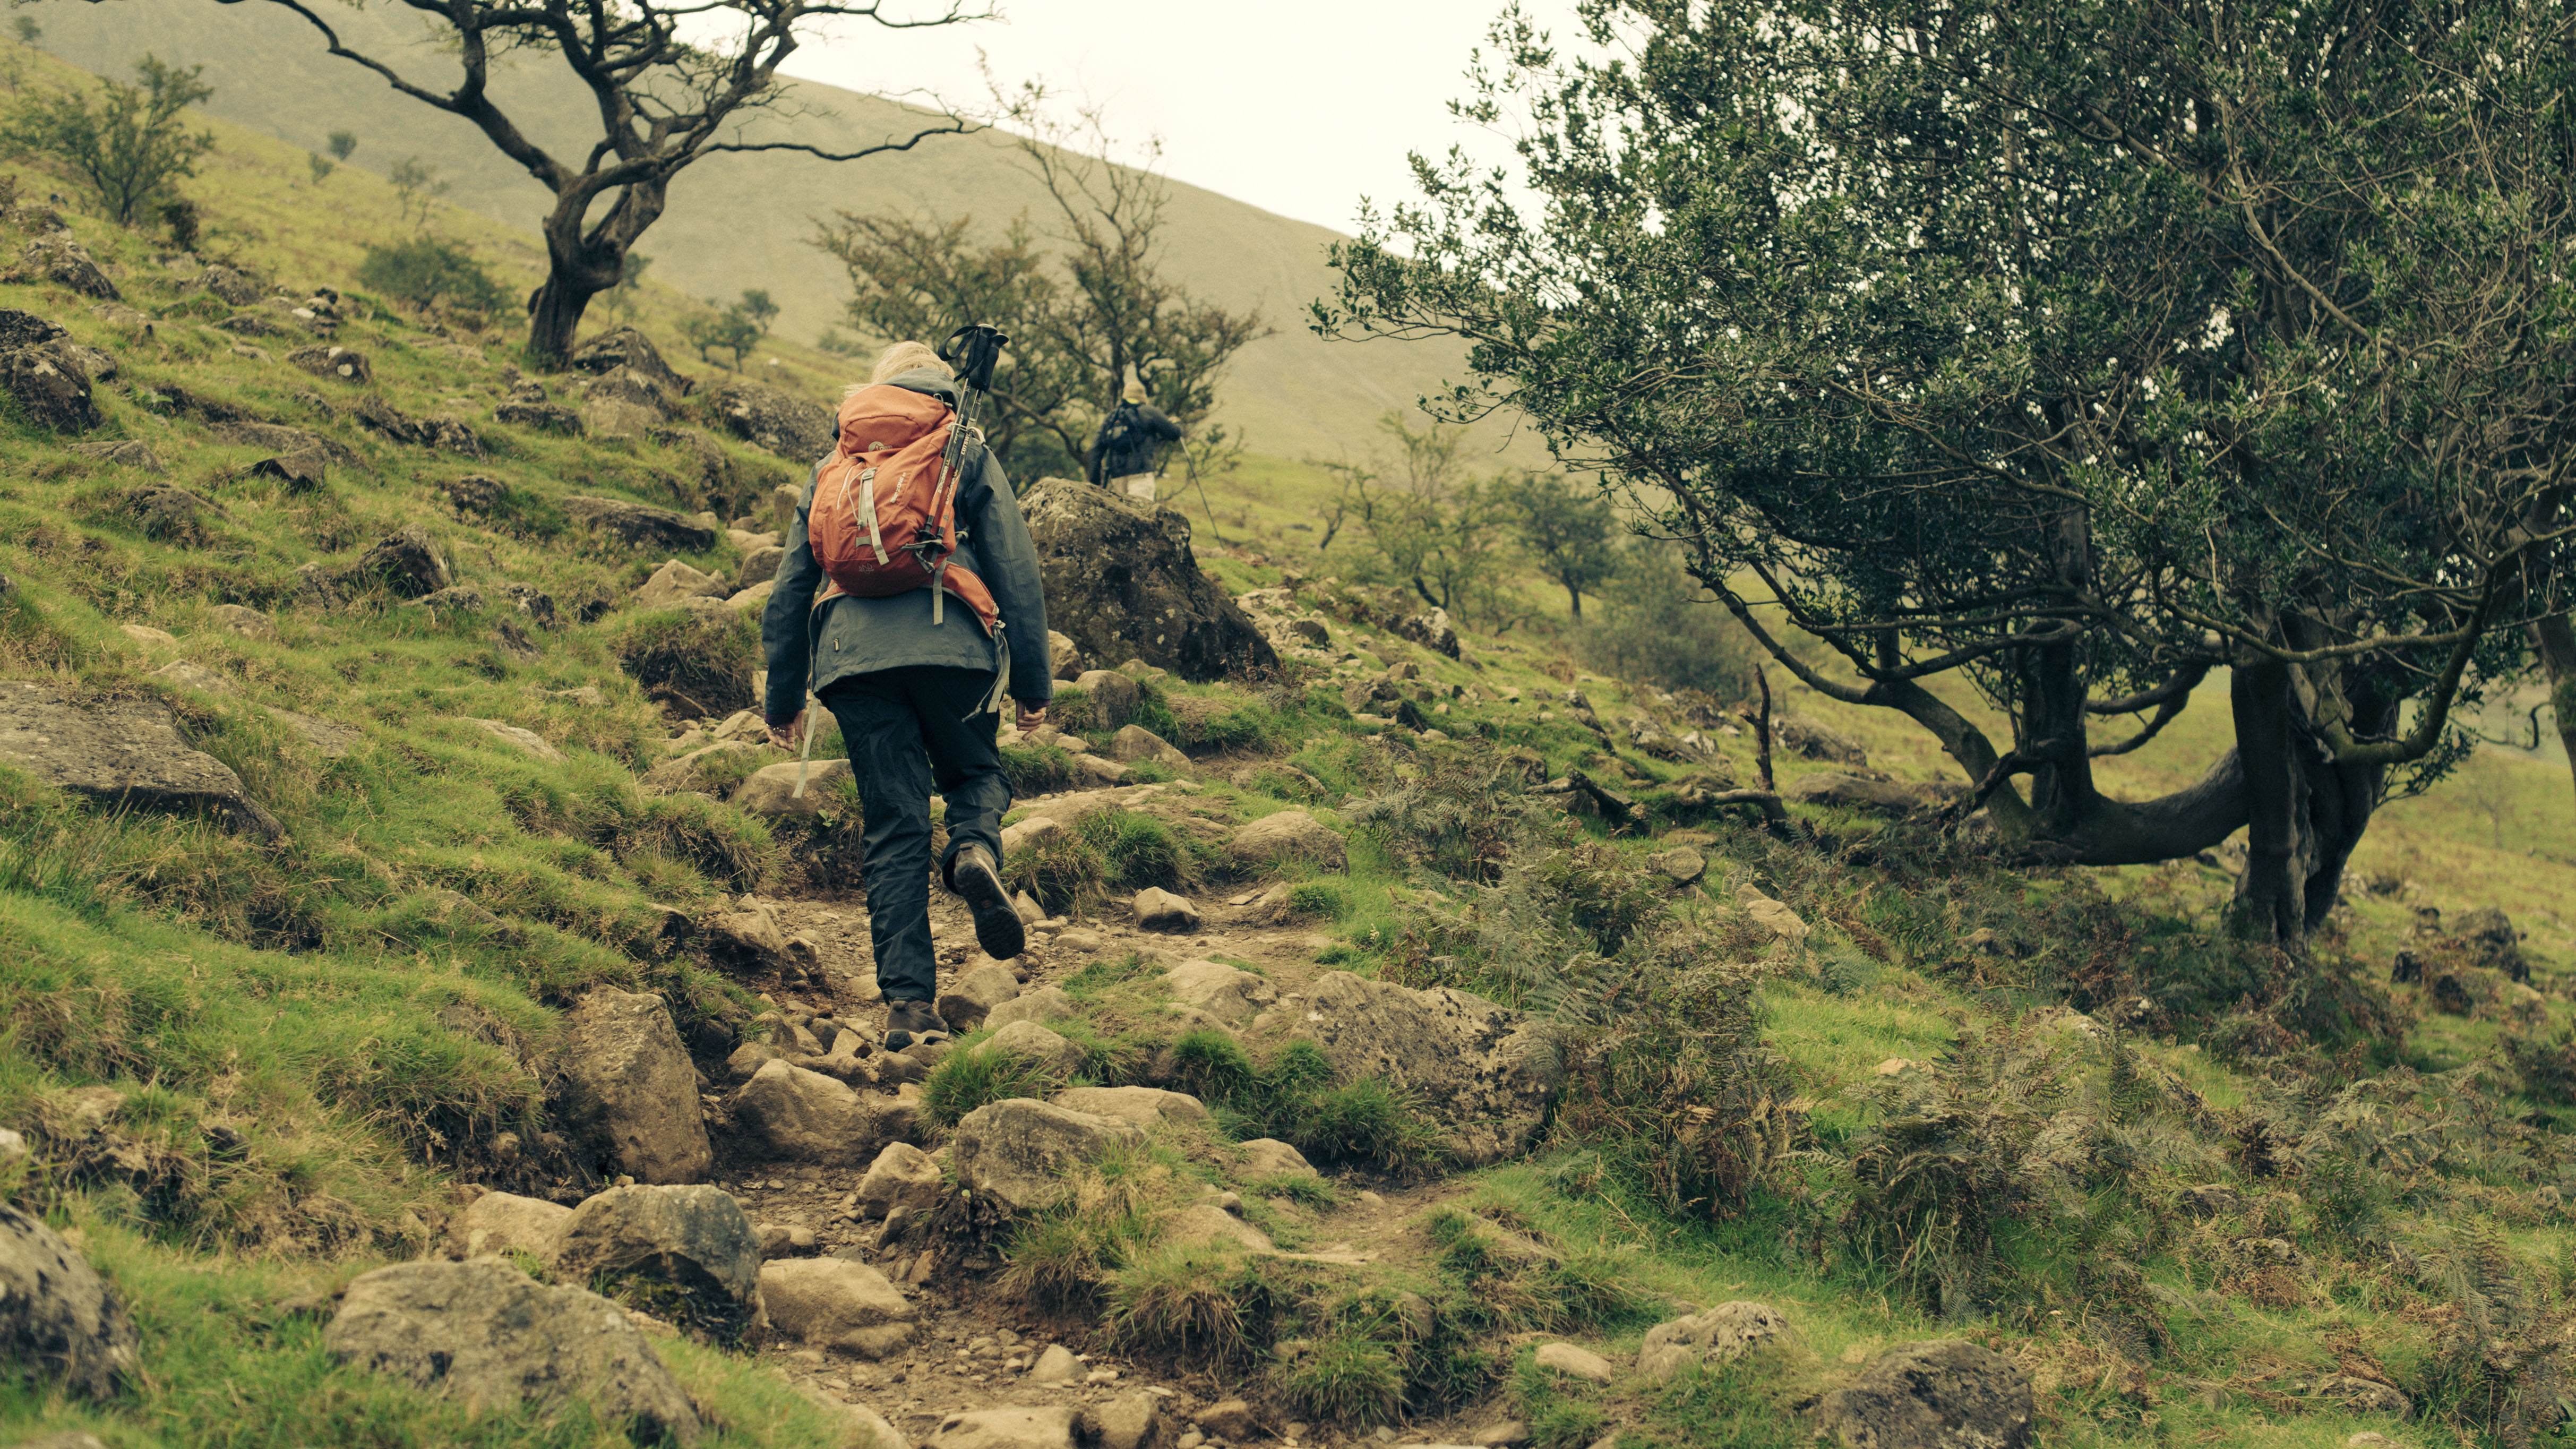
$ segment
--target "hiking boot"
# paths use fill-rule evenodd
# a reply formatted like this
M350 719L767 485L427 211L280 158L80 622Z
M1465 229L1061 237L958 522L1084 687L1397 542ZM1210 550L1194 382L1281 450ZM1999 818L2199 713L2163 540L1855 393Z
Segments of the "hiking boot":
M920 1040L946 1035L948 1027L927 1002L899 999L889 1001L885 1044L888 1051L900 1051Z
M950 867L950 887L969 904L979 945L987 955L1001 961L1018 956L1025 948L1025 927L989 851L981 845L969 845L955 856Z

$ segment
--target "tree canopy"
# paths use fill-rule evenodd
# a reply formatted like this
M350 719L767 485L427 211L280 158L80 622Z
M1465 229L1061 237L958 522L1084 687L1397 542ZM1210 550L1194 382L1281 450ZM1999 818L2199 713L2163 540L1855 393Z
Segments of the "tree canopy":
M2034 858L2109 865L2189 855L2251 825L2238 906L2254 933L2295 941L2333 904L2344 861L2385 793L2435 775L2464 747L2458 705L2529 666L2529 625L2565 613L2566 435L2576 350L2567 13L2491 0L2432 9L2392 3L2194 5L1962 0L1929 9L1863 0L1585 0L1577 49L1508 14L1468 113L1521 122L1520 177L1416 161L1425 197L1373 222L1337 259L1345 281L1317 324L1345 334L1450 333L1470 342L1472 377L1438 403L1459 416L1506 403L1528 413L1564 458L1615 478L1782 664L1825 694L1902 711L1941 739L2010 843ZM2103 793L2089 762L2151 739L2225 667L2236 746L2189 790L2133 803ZM1931 686L1961 680L2012 723L1998 742Z

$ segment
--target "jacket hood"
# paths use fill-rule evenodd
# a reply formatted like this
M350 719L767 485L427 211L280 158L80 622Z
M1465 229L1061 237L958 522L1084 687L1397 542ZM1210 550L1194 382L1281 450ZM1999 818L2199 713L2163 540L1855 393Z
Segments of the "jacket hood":
M911 370L887 380L887 384L937 398L953 409L958 407L960 399L958 384L951 378L934 369L925 367Z

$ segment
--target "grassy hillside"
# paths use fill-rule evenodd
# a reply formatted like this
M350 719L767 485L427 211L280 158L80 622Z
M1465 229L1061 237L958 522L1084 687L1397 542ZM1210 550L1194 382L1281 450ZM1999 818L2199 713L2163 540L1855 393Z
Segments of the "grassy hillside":
M1405 641L1382 594L1313 582L1348 565L1311 547L1316 479L1264 459L1214 490L1199 559L1235 590L1280 587L1335 646L1277 679L1152 687L1141 715L1192 754L1007 864L1060 911L1029 964L1070 999L1080 1071L1050 1073L968 1041L932 1069L928 1135L985 1097L1085 1080L1188 1085L1213 1114L1083 1170L1070 1206L1013 1220L937 1215L917 1350L883 1365L778 1341L655 1340L722 1446L845 1446L854 1434L811 1394L876 1406L918 1440L949 1410L1025 1391L955 1365L998 1330L1073 1345L1184 1401L1245 1393L1304 1444L1445 1443L1508 1414L1547 1449L1797 1444L1814 1400L1893 1344L1965 1336L2011 1359L2035 1386L2040 1444L2527 1445L2555 1432L2576 1288L2576 1045L2566 779L2531 762L2485 757L2427 799L2391 805L2357 865L2366 880L2311 959L2247 949L2214 929L2228 876L2200 863L2106 872L2007 870L1913 822L1815 810L1786 842L1692 791L1757 769L1749 736L1642 683L1602 677L1577 634L1468 632L1460 659ZM570 1001L602 982L662 993L712 1091L768 1006L864 1015L847 867L848 799L815 824L769 824L710 794L643 788L679 730L634 672L677 654L728 693L748 688L753 626L628 602L665 558L580 529L565 498L603 495L690 512L759 497L798 466L737 445L699 401L665 442L568 438L496 419L518 378L514 338L428 325L353 286L363 242L397 230L390 190L358 170L313 187L297 145L218 122L205 250L286 290L342 292L336 343L368 355L372 388L302 371L284 312L217 303L158 240L69 215L140 321L21 268L0 279L0 306L47 317L114 361L89 440L142 443L165 472L80 451L10 408L0 434L0 676L90 704L155 700L284 827L272 844L204 818L101 809L0 766L0 1121L32 1149L0 1160L0 1195L66 1228L139 1318L143 1373L112 1401L75 1401L0 1373L0 1441L78 1428L117 1448L615 1445L613 1428L456 1405L333 1360L320 1341L329 1292L370 1268L440 1250L472 1184L571 1199L597 1183L565 1147L551 1061ZM1155 951L1223 958L1298 996L1330 972L1477 992L1545 1026L1567 1066L1547 1131L1526 1154L1472 1172L1440 1160L1431 1106L1370 1077L1327 1081L1275 1034L1182 1033L1170 1025ZM746 893L840 927L821 982L743 972L692 944L688 929ZM1632 1356L1675 1303L1768 1302L1795 1332L1735 1365L1653 1381ZM856 1174L765 1161L727 1140L720 1181L748 1204L893 1266L874 1230L831 1208ZM381 577L314 587L406 525L426 529L465 590L428 607ZM1346 868L1228 861L1216 841L1294 807L1345 842ZM2494 904L2529 930L2527 995L2416 922ZM1900 722L1791 696L1899 778L1939 776L1928 741ZM2113 778L2144 790L2198 773L2223 717L2208 701ZM1171 1240L1170 1216L1223 1190L1293 1260ZM306 430L341 452L318 487L257 472L241 419ZM1146 884L1190 891L1209 919L1195 938L1140 936L1118 902ZM1281 1135L1332 1170L1330 1181L1243 1180L1232 1139ZM1008 756L1030 812L1068 810L1065 749L1021 743ZM1578 770L1637 801L1628 821L1569 812L1530 786ZM1630 716L1716 736L1714 757L1672 762L1631 746ZM396 440L381 409L471 427L481 455ZM435 225L510 265L528 254L502 223L450 211ZM1606 1384L1551 1375L1534 1351L1561 1337L1611 1356ZM822 396L838 371L788 344L762 376ZM2382 983L2403 948L2471 995ZM1108 723L1067 697L1068 745L1104 747ZM722 536L686 563L731 574L742 549ZM42 219L0 222L0 257L17 258ZM274 637L234 632L227 605L269 614ZM654 292L640 318L665 338L675 297ZM22 84L70 75L28 56Z
M51 52L102 74L129 76L134 60L155 52L166 62L205 65L212 114L283 140L299 153L322 148L330 132L354 130L361 143L351 162L381 175L404 157L418 157L452 181L458 205L532 237L547 195L467 124L392 93L364 69L331 58L303 20L276 5L214 5L206 0L115 0L113 4L45 3L28 9ZM848 283L836 263L806 244L816 219L838 211L896 213L946 219L968 214L996 236L1013 217L1027 212L1043 227L1049 203L1002 137L940 138L909 151L842 166L782 155L718 157L686 172L670 190L670 209L639 248L654 259L650 274L694 297L730 298L746 287L767 288L783 308L779 329L786 338L809 343L825 328L842 327ZM1460 354L1435 344L1327 344L1305 330L1304 305L1333 287L1324 251L1335 235L1187 185L1171 186L1166 269L1171 279L1232 310L1259 309L1279 332L1237 357L1220 400L1220 414L1265 454L1335 457L1386 408L1406 408L1456 370ZM905 109L877 98L813 83L791 82L781 115L792 116L793 136L814 145L854 149L881 140L913 118ZM537 138L577 156L588 148L588 92L559 81L553 69L529 61L501 70L494 88ZM433 73L442 63L405 10L343 7L330 21L353 46ZM753 139L786 133L785 119L754 121ZM954 44L973 45L972 26L954 31Z

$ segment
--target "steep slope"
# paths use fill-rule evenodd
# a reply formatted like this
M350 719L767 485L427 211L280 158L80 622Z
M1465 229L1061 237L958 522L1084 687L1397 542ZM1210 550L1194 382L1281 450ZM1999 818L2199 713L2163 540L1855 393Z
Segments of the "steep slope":
M451 200L517 228L533 229L547 194L467 124L393 92L364 69L332 58L304 20L272 4L215 5L206 0L114 0L106 4L45 5L43 46L96 73L129 76L132 63L147 52L174 63L203 64L215 91L208 112L313 150L336 128L359 135L352 163L382 173L406 156L436 166L453 184ZM814 218L836 211L960 215L995 231L1023 212L1042 220L1048 204L1003 137L938 138L909 151L840 167L811 158L765 155L721 157L690 170L673 186L671 208L641 248L654 259L652 275L702 298L766 287L782 306L781 331L802 341L839 322L847 281L830 259L807 245ZM1456 350L1429 344L1328 344L1306 331L1303 307L1333 286L1324 251L1336 237L1328 229L1282 218L1207 191L1174 183L1169 211L1169 275L1203 296L1234 309L1259 309L1278 332L1241 353L1222 399L1222 415L1247 433L1255 450L1281 457L1338 456L1388 407L1408 407L1456 368ZM796 140L836 149L876 143L912 115L889 101L808 82L794 82L780 116L791 116ZM586 149L588 95L533 61L504 73L495 88L539 140L576 154ZM434 76L450 73L400 7L331 7L328 18L352 46ZM785 134L791 123L767 118L748 130L753 139Z

